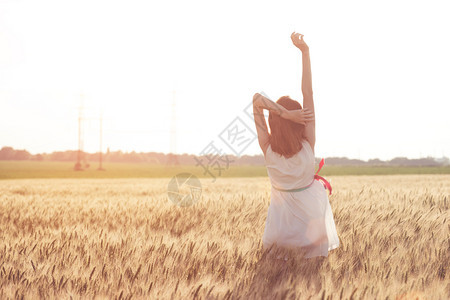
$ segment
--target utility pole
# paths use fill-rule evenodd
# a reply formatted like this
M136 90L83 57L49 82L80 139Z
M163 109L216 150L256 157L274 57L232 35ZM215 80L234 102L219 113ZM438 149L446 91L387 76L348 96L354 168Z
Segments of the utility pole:
M75 172L76 171L82 171L83 169L81 164L82 156L83 141L82 140L82 128L83 100L83 94L80 95L81 104L80 102L78 121L78 146L77 157L77 161L74 167Z
M78 118L78 143L77 160L74 166L74 171L82 171L90 166L87 162L85 154L83 149L84 147L84 140L83 121L95 120L99 120L100 126L99 144L100 149L99 154L99 166L97 170L105 170L102 165L102 159L103 161L102 152L102 120L103 122L102 112L100 112L100 117L96 118L84 117L84 110L85 108L83 104L84 96L83 94L80 94L80 104Z
M97 170L102 171L106 170L102 167L102 114L100 114L100 119L99 117L100 123L100 143L99 160L99 166Z

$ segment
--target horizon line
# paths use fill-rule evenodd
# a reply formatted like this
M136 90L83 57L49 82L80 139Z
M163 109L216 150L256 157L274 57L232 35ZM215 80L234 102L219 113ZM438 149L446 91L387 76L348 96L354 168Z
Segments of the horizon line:
M428 158L437 159L450 159L446 155L438 156L431 156L431 155L412 158L413 157L403 156L394 156L388 159L382 159L378 157L374 158L365 159L359 158L354 158L346 156L327 156L322 158L343 158L351 160L368 161L372 160L389 161L398 158L404 158L412 160L419 159L424 159ZM204 155L195 154L186 152L182 153L165 152L155 151L139 151L133 150L129 151L119 150L111 150L107 151L102 151L101 153L104 154L117 152L128 153L135 153L139 154L146 153L154 153L166 155L182 155L195 156L199 157ZM41 152L33 154L26 149L18 149L11 146L1 146L0 151L6 148L11 148L16 151L25 151L34 156L39 155L49 154L57 152L67 152L71 151L74 152L78 152L78 149L74 150L70 149L64 150L54 150L51 152ZM237 155L230 153L222 153L221 156L231 156L239 158L241 157L248 156L255 157L260 156L264 157L263 153L255 154L247 154ZM92 155L98 154L100 151L92 152L84 151L82 150L81 152Z

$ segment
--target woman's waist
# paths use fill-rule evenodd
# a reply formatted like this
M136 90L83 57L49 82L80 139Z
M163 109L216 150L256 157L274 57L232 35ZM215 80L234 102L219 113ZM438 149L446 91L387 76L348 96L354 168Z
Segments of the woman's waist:
M318 174L325 163L323 157L319 164L319 167L316 173L312 177L308 176L302 177L302 180L296 180L292 178L289 178L286 176L279 177L283 179L279 181L277 180L273 180L273 176L270 176L272 187L277 190L285 192L299 192L307 189L313 185L315 181L320 182L324 188L329 190L330 196L332 192L331 184L324 178ZM283 183L289 183L291 184L284 185Z
M330 183L324 178L316 174L316 175L313 176L312 180L309 181L309 183L304 183L301 185L294 186L290 185L289 186L285 186L278 184L278 186L275 182L271 182L272 188L278 191L283 192L299 192L307 190L313 187L316 188L328 189L331 196L332 189Z
M284 181L271 180L271 184L274 189L281 191L291 191L295 190L296 191L300 191L306 189L311 186L314 182L314 175L310 176L310 177L295 181L283 182Z

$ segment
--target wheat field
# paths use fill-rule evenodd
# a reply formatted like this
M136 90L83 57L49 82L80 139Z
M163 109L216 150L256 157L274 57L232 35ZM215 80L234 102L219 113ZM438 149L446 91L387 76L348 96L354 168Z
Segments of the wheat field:
M202 178L203 196L194 206L178 207L168 200L167 189L169 178L145 179L29 179L0 181L0 299L18 298L99 299L373 299L450 299L449 271L450 251L449 223L450 175L394 175L390 176L331 176L334 191L330 200L341 244L324 259L304 259L299 252L290 252L289 260L278 259L262 250L262 238L270 197L270 186L268 177L248 178L218 178L216 182Z

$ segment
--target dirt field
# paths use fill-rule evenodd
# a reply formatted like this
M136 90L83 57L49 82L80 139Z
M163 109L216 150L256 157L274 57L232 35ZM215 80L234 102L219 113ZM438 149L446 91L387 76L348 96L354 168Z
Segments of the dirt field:
M387 299L450 299L449 269L450 259L450 175L393 175L389 176L331 176L334 193L330 199L341 244L323 260L306 260L299 254L287 261L271 258L262 251L261 239L270 198L269 178L219 178L213 183L208 179L201 179L203 190L202 197L194 206L178 207L168 200L167 189L170 178L144 179L30 179L0 181L0 298L77 298L216 299L260 299L308 299L309 295L314 299Z

